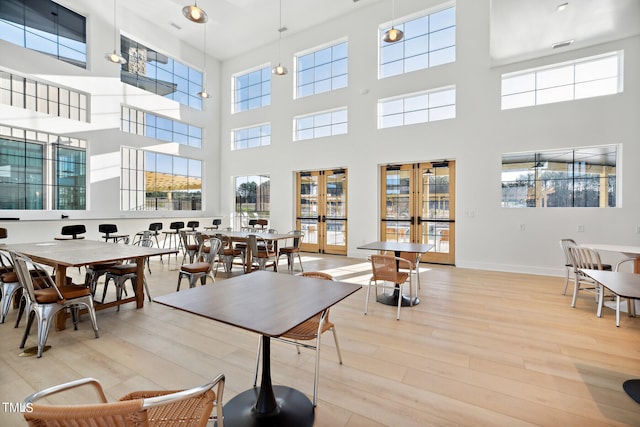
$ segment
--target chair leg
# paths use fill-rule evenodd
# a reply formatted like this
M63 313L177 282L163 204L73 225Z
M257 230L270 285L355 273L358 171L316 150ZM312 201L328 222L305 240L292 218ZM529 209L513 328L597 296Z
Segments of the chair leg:
M575 307L577 299L577 297L579 289L579 280L577 276L574 279L574 291L571 306L572 308Z
M26 341L28 336L36 314L32 309L28 313L27 319L27 323L19 348L22 349L25 347Z
M339 361L340 364L344 363L342 361L341 353L338 340L336 331L335 326L331 329L333 335Z
M299 261L301 269L301 272L304 272L301 258L300 253L298 250L297 254Z
M620 325L620 296L618 295L616 295L616 326L619 327Z
M596 286L597 292L597 317L602 317L602 310L604 302L604 288L601 284L597 284Z
M365 306L364 313L366 316L368 309L368 305L370 293L371 288L372 284L372 280L370 280L367 288L367 292L365 302Z
M316 348L315 369L314 380L313 403L314 409L317 405L317 396L318 380L319 374L320 354L321 334L317 334L316 341Z
M2 307L0 315L0 324L4 322L7 315L11 306L14 296L20 287L20 285L17 281L12 283L3 283L2 288Z
M397 313L397 320L401 319L400 318L400 312L402 300L402 285L400 284L398 284L399 292L398 298Z
M562 295L566 295L566 293L568 286L570 277L570 273L569 268L566 268L565 283Z

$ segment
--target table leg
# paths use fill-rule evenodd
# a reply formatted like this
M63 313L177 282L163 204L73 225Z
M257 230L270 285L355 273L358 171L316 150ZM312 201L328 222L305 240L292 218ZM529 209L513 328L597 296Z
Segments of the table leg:
M56 274L55 280L56 286L62 286L66 285L66 270L67 270L66 266L59 265L54 266ZM60 331L66 329L66 320L67 314L65 310L61 310L56 316L56 321L55 330Z
M135 290L136 302L136 308L142 308L144 304L144 277L145 263L146 257L137 257L136 260L137 267L136 276Z
M270 337L262 335L262 373L260 387L250 389L235 396L224 407L224 426L231 427L276 426L281 427L313 427L315 416L313 405L309 399L302 393L292 388L283 386L272 386L270 368Z

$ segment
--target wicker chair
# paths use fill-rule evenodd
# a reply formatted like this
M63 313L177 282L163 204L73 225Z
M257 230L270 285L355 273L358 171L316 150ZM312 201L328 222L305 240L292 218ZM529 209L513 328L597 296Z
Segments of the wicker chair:
M143 391L130 393L113 402L108 402L99 382L92 378L86 378L51 387L28 396L24 402L31 405L32 410L23 415L29 426L48 427L90 427L99 426L122 427L168 427L172 426L191 427L206 427L214 406L216 410L215 418L219 427L224 427L222 399L225 379L224 374L219 374L209 383L183 391ZM67 391L85 385L94 386L101 402L92 404L52 405L37 403L39 399L58 393Z
M318 378L320 358L320 348L321 334L330 330L332 331L339 361L342 365L342 360L338 340L336 333L335 326L329 319L329 308L324 313L320 313L308 320L290 330L280 337L272 337L272 340L276 340L284 343L296 345L299 355L300 353L300 346L315 350L316 355L315 360L315 370L314 381L313 402L314 408L317 404L317 398ZM327 273L319 272L302 272L301 276L325 280L329 281L333 281L333 277ZM254 379L254 388L257 382L261 350L262 336L259 336ZM315 344L302 343L298 341L315 341Z
M373 272L367 291L364 314L367 315L370 291L373 286L375 288L376 298L378 294L378 287L387 288L391 288L399 293L397 309L397 320L400 320L400 309L402 302L402 286L409 278L410 298L409 297L411 306L413 302L412 290L413 286L412 281L412 263L407 259L390 255L372 255L370 258ZM400 269L405 269L409 272L397 271ZM392 282L392 286L387 285L386 282ZM383 284L378 284L379 280Z
M58 287L40 264L34 262L25 256L12 251L11 255L18 278L29 301L28 308L28 322L19 348L24 348L35 316L38 328L37 339L37 358L41 357L46 343L49 331L55 317L59 312L68 308L72 311L74 323L74 329L77 329L78 313L79 306L85 306L90 316L96 339L99 337L97 324L92 295L89 288L85 286L67 285ZM38 281L39 290L34 284L34 280Z

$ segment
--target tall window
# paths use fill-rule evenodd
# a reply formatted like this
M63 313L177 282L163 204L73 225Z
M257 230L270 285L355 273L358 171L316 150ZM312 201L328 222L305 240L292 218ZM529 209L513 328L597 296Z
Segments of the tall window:
M145 90L176 101L182 104L198 110L202 110L202 99L197 93L202 90L203 76L201 72L159 52L153 50L142 44L121 35L121 53L128 63L121 65L121 81Z
M43 53L76 66L86 68L86 18L50 0L1 0L0 5L0 38L10 43Z
M262 125L232 130L232 149L237 150L269 145L271 141L271 125L267 123Z
M262 68L233 76L232 88L233 92L233 112L236 113L271 105L271 73L269 67L262 67Z
M307 53L296 55L296 97L299 98L342 88L347 87L348 83L348 43L345 41Z
M619 51L554 65L502 75L502 106L503 110L607 95L623 92L622 71L623 51Z
M122 146L121 151L121 210L164 210L168 211L187 210L202 210L202 162L198 160L130 148Z
M6 72L0 70L0 103L42 113L74 120L88 122L87 110L88 106L88 97L86 93L81 92L45 83Z
M121 118L121 131L169 142L175 142L180 144L198 148L202 148L202 128L154 114L128 107L122 105Z
M574 149L506 154L502 155L502 207L522 208L528 207L616 207L617 176L616 175L617 149L616 145L609 145Z
M295 141L345 134L348 132L348 111L346 107L340 109L316 113L309 115L294 117L295 133Z
M252 176L241 176L235 177L235 189L236 197L235 212L238 217L246 216L268 218L270 211L270 177L267 175L254 175Z
M456 91L455 87L446 87L424 92L381 100L378 102L379 128L385 128L415 124L454 118L456 117Z
M379 77L383 78L410 72L452 62L456 60L456 27L455 6L401 23L394 23L394 27L404 31L404 38L398 42L388 43L382 41L383 35L390 27L383 27L379 29L380 50L380 62Z
M86 210L86 141L74 138L69 138L51 134L1 126L0 131L0 183L2 187L0 194L0 210Z

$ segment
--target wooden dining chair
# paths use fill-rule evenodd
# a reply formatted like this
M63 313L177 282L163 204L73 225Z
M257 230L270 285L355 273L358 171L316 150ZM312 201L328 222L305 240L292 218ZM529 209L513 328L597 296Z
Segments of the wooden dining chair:
M320 347L321 335L325 332L332 331L339 362L342 365L342 359L338 340L334 324L329 320L329 308L324 313L320 313L310 319L295 327L279 337L272 337L272 339L277 341L295 345L297 349L298 354L300 354L300 347L311 349L315 351L315 366L313 396L313 406L317 406L317 396L320 356ZM302 272L300 276L325 280L330 282L333 281L333 277L327 273L321 272ZM261 356L262 335L258 338L258 348L256 358L256 366L254 378L254 387L256 387ZM332 285L328 282L328 286Z
M30 427L94 427L99 426L122 427L203 427L207 426L215 407L215 415L213 419L219 427L224 427L224 418L222 401L225 381L225 374L219 374L209 382L201 386L179 391L166 390L136 391L121 397L118 401L108 402L102 387L98 380L91 378L84 378L50 387L32 394L25 399L25 404L29 405L30 410L24 413L24 417ZM40 400L59 393L73 396L72 390L85 386L92 386L99 400L99 403L77 404L73 398L66 404L61 405L41 403Z

